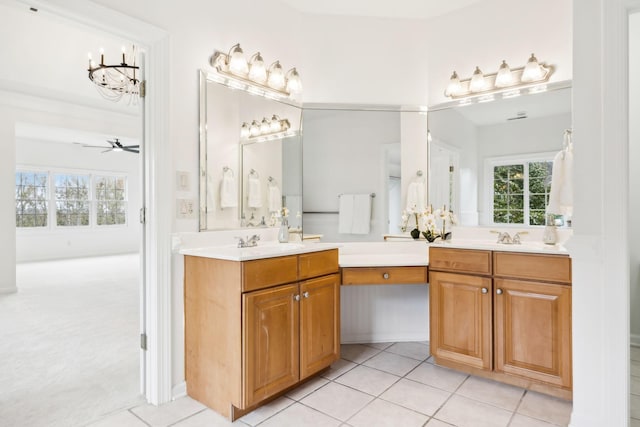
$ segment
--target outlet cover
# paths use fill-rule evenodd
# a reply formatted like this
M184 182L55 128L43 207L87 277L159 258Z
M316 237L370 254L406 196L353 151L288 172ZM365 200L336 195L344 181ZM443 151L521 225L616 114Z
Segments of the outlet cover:
M177 199L176 208L177 206L177 219L196 219L196 203L194 199Z

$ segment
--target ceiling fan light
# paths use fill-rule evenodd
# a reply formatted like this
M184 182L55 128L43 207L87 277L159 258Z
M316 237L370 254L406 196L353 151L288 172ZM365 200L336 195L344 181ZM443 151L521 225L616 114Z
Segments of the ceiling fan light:
M539 80L543 77L544 74L536 58L533 53L532 53L530 58L525 66L521 79L522 82L531 82Z
M267 81L267 71L262 57L259 52L252 56L249 62L249 69L248 78L258 83L263 84Z
M504 59L497 73L495 81L495 87L506 87L512 85L514 82L511 70Z
M249 71L248 63L244 56L243 51L238 43L231 48L229 55L229 59L228 61L229 71L234 74L242 76L246 76Z
M449 96L449 97L458 95L461 91L462 89L460 81L456 71L453 71L453 73L451 77L448 85L445 91L445 96Z
M481 70L477 66L470 81L469 88L471 92L480 92L486 89L486 86L484 76Z
M285 75L282 67L278 60L269 67L268 78L267 84L272 88L277 90L281 90L285 88Z

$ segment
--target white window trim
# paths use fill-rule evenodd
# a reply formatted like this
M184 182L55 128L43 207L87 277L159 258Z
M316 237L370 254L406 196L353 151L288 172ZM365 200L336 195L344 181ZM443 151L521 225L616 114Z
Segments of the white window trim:
M16 166L15 173L25 172L48 173L48 192L47 227L15 227L16 231L19 235L44 235L59 234L65 232L74 232L122 229L129 227L130 222L129 213L129 190L130 174L123 171L106 171L94 169L87 169L56 167L48 167L37 165L20 164ZM54 174L83 175L89 175L89 187L90 223L86 226L58 226L56 219L56 210L55 187ZM125 201L127 205L125 224L101 225L97 225L97 211L95 195L95 183L94 179L98 176L124 177L126 179L125 190Z
M529 220L528 209L525 209L525 224L513 224L495 223L493 220L494 216L493 205L494 192L493 181L493 170L495 166L502 166L517 163L544 162L552 161L558 152L544 152L514 155L487 157L484 161L484 188L491 190L485 192L484 199L485 213L486 217L483 223L492 226L497 226L511 228L534 227L543 227L541 226L533 226L528 224ZM526 192L524 202L527 207L529 201L528 192ZM528 185L528 175L525 175L525 185Z

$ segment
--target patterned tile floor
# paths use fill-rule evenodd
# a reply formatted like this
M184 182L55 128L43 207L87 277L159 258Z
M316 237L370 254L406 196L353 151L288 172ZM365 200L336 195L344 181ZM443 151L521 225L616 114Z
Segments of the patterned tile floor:
M241 426L288 427L324 426L367 427L381 426L474 427L543 427L566 426L569 421L572 407L570 402L432 365L427 342L405 342L400 343L342 345L342 358L321 376L293 390L286 395L248 414L232 423L192 399L185 397L159 407L144 405L113 413L91 424L91 427L121 426L126 427L163 426L196 427ZM640 402L640 348L636 355L635 373L639 376L634 384L632 376L632 393Z

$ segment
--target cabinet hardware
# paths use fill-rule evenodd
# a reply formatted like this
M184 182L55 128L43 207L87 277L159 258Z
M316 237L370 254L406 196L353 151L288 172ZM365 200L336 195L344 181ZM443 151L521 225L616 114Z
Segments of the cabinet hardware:
M486 287L482 287L484 288L481 288L481 292L482 294L486 294L488 293L488 289Z
M300 301L300 296L301 295L297 294L293 296L294 300L296 301Z
M303 297L305 298L309 298L309 293L310 292L306 291L303 293Z
M389 273L384 272L386 273L383 274L383 278L385 279L389 279Z
M499 288L496 290L496 292L499 296L500 295L503 293L503 290Z

